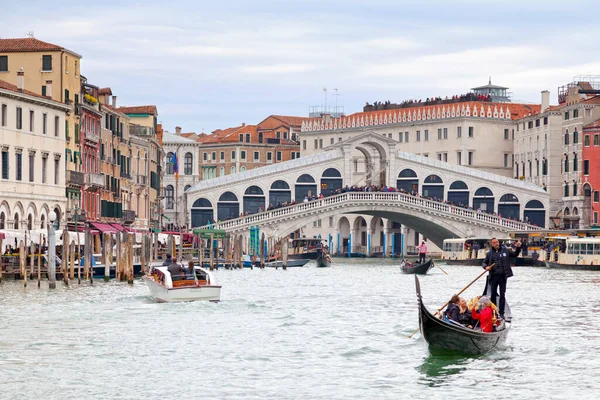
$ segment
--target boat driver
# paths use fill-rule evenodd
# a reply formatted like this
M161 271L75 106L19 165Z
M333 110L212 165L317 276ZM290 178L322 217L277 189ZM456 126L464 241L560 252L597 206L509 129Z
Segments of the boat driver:
M185 268L174 261L168 266L168 268L167 269L171 276L172 281L184 279L185 278L186 270Z

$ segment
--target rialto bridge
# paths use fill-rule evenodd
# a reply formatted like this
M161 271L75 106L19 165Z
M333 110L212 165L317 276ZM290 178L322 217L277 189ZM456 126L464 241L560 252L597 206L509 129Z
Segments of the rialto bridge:
M509 231L535 229L546 226L549 195L536 185L396 150L397 142L375 132L366 132L358 136L327 147L323 152L293 160L200 182L186 191L192 227L203 226L211 222L213 227L245 235L252 226L259 226L269 237L283 237L298 230L333 239L333 251L340 251L349 241L353 252L360 248L367 253L383 246L388 254L393 245L392 234L409 230L418 232L440 247L444 238L478 236L505 236ZM416 196L400 192L360 192L350 191L335 195L336 190L353 185L384 185L419 194ZM291 201L297 204L268 211L262 210ZM322 193L326 198L305 202L305 197L318 196Z

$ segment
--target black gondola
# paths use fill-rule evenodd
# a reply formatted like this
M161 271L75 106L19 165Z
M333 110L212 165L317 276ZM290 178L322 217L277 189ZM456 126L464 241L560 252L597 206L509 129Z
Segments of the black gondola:
M415 274L424 275L432 268L434 264L432 258L428 258L430 259L421 264L415 264L414 266L410 267L406 267L406 263L401 264L401 269L403 273L410 274Z
M511 326L511 322L503 322L496 332L485 333L467 328L457 323L447 322L430 313L423 304L418 277L415 276L416 290L419 308L419 321L421 333L427 342L432 353L449 351L466 354L481 354L486 353L494 349L500 345L505 341ZM506 313L507 321L510 321L510 309L506 303Z
M323 252L320 252L319 255L316 260L317 266L318 268L322 268L329 267L331 262L327 254Z

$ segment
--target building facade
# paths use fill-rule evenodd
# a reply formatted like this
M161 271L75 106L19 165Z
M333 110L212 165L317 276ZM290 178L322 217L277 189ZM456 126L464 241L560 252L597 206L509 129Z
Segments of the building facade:
M32 230L46 228L49 213L54 210L59 224L64 223L65 210L67 205L65 194L65 126L66 114L71 110L69 106L23 88L23 80L19 78L17 86L0 80L0 145L1 149L0 162L0 229Z
M585 203L584 206L589 209L589 219L583 222L584 226L595 228L599 227L600 201L600 119L583 127L583 150L582 154L583 164L583 184L582 189Z

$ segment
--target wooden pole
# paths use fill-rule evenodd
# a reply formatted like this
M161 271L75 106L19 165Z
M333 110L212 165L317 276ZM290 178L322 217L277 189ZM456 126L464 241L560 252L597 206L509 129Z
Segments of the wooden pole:
M205 253L204 248L204 239L200 238L199 241L199 263L200 267L203 267Z
M282 251L281 249L282 255L283 269L285 270L287 269L288 255L289 237L287 236L283 238L282 247Z
M265 238L265 234L264 231L261 235L261 238L259 242L259 264L262 269L264 266L266 256L267 258L267 253L266 255L264 250Z
M84 251L85 253L85 265L89 275L88 276L91 284L93 284L94 269L93 268L94 241L95 241L92 233L89 229L85 229L85 235L84 233L85 243Z
M41 286L41 272L42 254L41 256L42 250L42 236L44 235L40 235L40 244L38 254L38 261L37 276L38 288L42 287ZM0 250L1 248L1 238L0 240ZM1 262L0 264L0 271L1 271ZM0 278L1 277L1 273L2 272L0 272ZM1 282L1 278L0 279L0 283Z
M484 274L488 272L488 270L484 270L479 276L472 281L460 291L456 294L459 295L461 294L466 290L474 283L481 278ZM441 310L442 310L449 304L448 300L443 306L438 309L434 315L435 316L437 316ZM408 336L408 338L412 338L420 329L419 327L418 329L414 331L411 335ZM494 263L489 267L492 267L496 264Z
M128 274L127 278L128 284L133 285L134 281L134 275L133 258L134 254L133 250L134 238L134 234L132 233L127 233L128 238L127 255L127 262L128 268L127 270Z
M0 283L2 282L3 266L3 255L2 257L3 250L2 244L3 246L3 239L1 234L0 237Z
M141 269L142 275L146 275L146 266L147 258L146 260L147 244L148 240L146 235L142 236L141 249Z
M33 242L33 240L31 240L30 245L30 251L29 255L30 259L30 272L29 279L32 280L34 276L34 272L35 252L35 246Z
M116 244L115 265L115 280L119 280L120 279L121 259L121 247L122 245L121 240L121 236L120 232L115 232Z
M69 231L65 229L63 232L62 256L61 263L61 271L63 275L63 281L66 286L70 285L69 284L68 267L69 257L70 235Z
M107 282L110 280L110 267L112 263L112 235L106 232L102 235L104 235L103 252L103 263L105 267L104 274L104 281Z
M181 228L179 231L180 233L179 238L180 236L178 256L178 259L181 263L183 260L183 231Z
M153 261L159 260L158 259L158 233L153 233L153 248L154 252Z
M75 242L76 241L72 240L69 244L69 256L70 254L69 261L70 271L69 276L70 280L74 280L74 276L75 248Z
M210 251L210 269L211 271L214 270L214 235L211 234L210 239L210 245L209 247Z
M27 263L26 265L27 257L26 248L24 242L20 241L19 249L20 263L20 273L24 281L24 287L27 287Z

